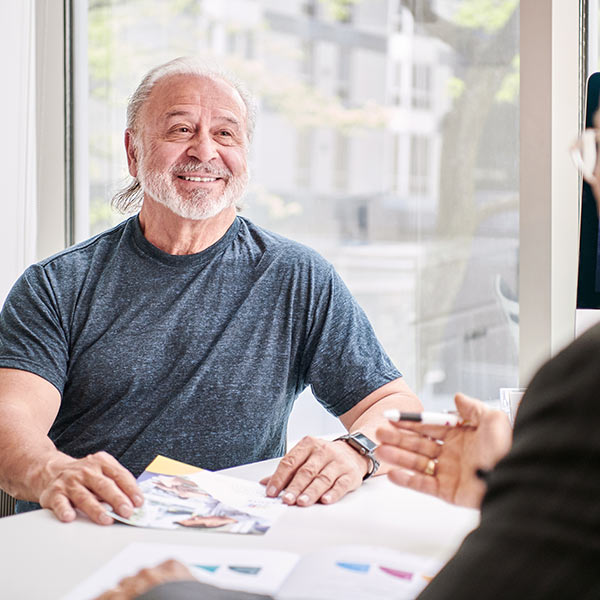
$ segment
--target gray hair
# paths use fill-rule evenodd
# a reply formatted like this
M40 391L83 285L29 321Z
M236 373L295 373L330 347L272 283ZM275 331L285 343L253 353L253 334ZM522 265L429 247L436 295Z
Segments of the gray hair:
M242 82L232 75L219 67L192 57L179 57L151 69L145 76L129 100L127 108L127 117L126 126L136 135L139 125L139 115L151 92L156 83L165 78L181 74L207 78L213 81L224 81L238 92L246 108L246 124L248 143L250 143L254 130L257 110L255 99ZM117 191L112 200L112 206L122 213L128 213L140 209L143 199L143 192L138 178L133 177L129 184ZM131 140L136 145L135 137Z

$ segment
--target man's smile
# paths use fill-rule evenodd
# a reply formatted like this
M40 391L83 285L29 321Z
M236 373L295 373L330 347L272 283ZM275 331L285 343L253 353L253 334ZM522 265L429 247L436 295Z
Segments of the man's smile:
M198 182L213 182L222 178L203 176L194 176L178 175L177 177L180 179L187 181Z

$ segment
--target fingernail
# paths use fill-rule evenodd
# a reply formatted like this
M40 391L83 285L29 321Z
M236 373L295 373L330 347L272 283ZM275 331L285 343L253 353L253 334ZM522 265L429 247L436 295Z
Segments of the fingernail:
M118 511L118 512L121 516L128 517L132 514L133 510L133 508L128 504L123 503L119 506Z
M272 485L268 487L266 492L267 496L271 496L272 497L276 495L277 491L276 487Z
M308 495L304 494L303 494L298 497L297 503L302 505L307 504L310 500Z
M283 499L288 502L290 503L294 503L295 499L295 495L294 494L290 492L286 492L283 496Z
M136 496L133 496L133 501L136 507L137 505L138 507L142 505L144 501L142 496L138 495L134 495Z
M108 525L112 523L112 518L110 517L105 513L103 513L99 518L99 522L104 525Z
M67 510L67 511L62 512L60 516L60 519L64 521L72 520L75 516L74 512L72 511Z
M322 496L321 501L324 503L330 503L332 499L331 495L327 493Z

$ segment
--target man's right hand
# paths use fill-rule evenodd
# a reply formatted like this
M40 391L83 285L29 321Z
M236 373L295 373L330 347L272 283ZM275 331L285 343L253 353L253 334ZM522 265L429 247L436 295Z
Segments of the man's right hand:
M79 460L61 454L55 459L50 460L44 469L43 488L39 496L41 506L52 510L59 520L66 522L74 521L76 515L75 509L82 511L94 522L103 525L111 525L114 521L106 512L103 502L109 504L114 512L125 518L130 517L135 507L143 505L143 496L132 474L113 457L105 452L97 452Z

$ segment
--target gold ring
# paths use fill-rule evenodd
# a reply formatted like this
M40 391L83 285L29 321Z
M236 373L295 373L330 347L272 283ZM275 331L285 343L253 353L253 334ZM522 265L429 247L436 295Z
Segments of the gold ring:
M437 463L434 459L429 459L429 460L424 471L424 474L430 476L435 476L435 472Z

